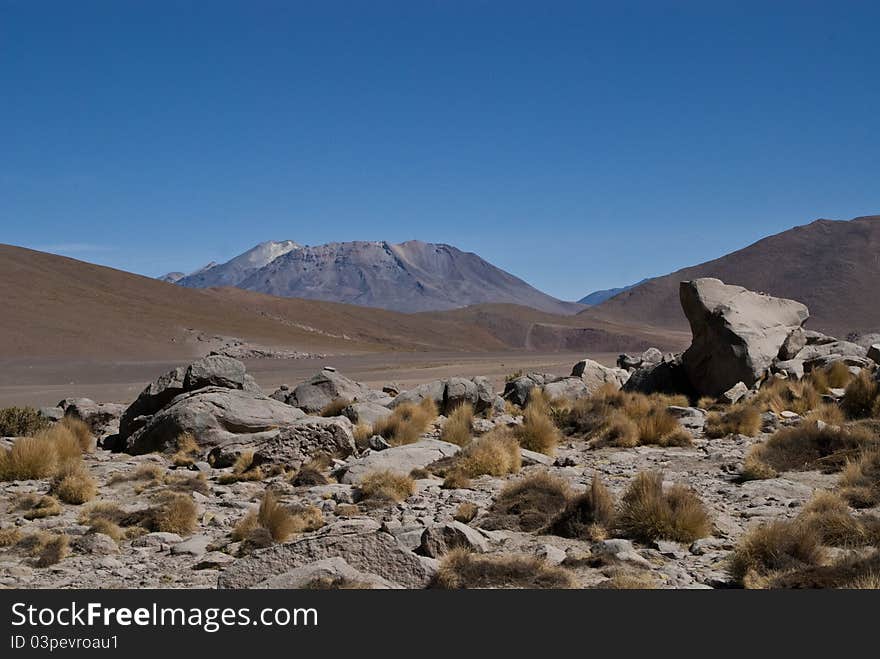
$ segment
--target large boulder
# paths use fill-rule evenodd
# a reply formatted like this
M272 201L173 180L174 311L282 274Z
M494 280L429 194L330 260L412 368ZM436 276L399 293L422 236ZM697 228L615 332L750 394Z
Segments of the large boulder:
M866 358L868 349L850 341L834 340L820 344L808 345L798 353L797 358L806 362L818 358L833 355L842 355L850 357Z
M880 343L875 343L877 344L873 344L868 348L866 356L877 364L880 364Z
M253 465L274 464L294 469L298 469L316 455L325 454L342 458L352 455L356 452L351 423L344 417L322 417L306 416L280 428L253 434L242 433L227 439L212 449L209 455L209 461L216 467L230 467L243 452L253 452Z
M331 524L313 533L290 542L254 552L230 565L219 578L219 588L236 589L261 587L268 581L293 570L326 559L338 557L358 571L378 576L391 583L407 588L422 588L428 585L436 571L436 562L431 559L420 557L403 547L392 535L381 530L379 523L369 519L352 519Z
M555 376L541 373L528 373L528 374L512 378L505 383L505 387L503 393L503 398L521 407L527 403L531 391L536 387L542 388L546 383L559 379Z
M488 378L478 376L471 378L453 377L446 379L434 381L420 385L410 390L401 393L393 399L389 405L392 409L403 403L412 403L417 404L426 399L431 399L436 403L441 414L447 414L463 403L470 403L476 412L481 412L491 407L496 397L491 382Z
M348 418L353 423L357 424L361 423L372 427L375 424L391 415L392 411L387 407L377 403L365 402L353 403L342 410L342 414Z
M584 359L575 364L572 370L572 376L581 378L586 386L588 393L591 394L600 388L609 384L618 390L629 379L629 372L622 368L609 368L593 360L588 359ZM652 353L651 358L655 357Z
M680 283L680 300L693 334L692 344L682 356L682 364L693 387L699 394L717 396L741 381L750 387L764 377L789 335L803 324L809 316L808 308L799 302L756 293L739 286L727 285L715 278L703 278Z
M148 421L149 417L157 413L179 395L208 387L243 391L261 395L262 391L251 376L247 374L244 364L237 360L219 355L210 355L187 366L178 367L158 378L147 386L121 416L119 428L120 441L125 441Z
M325 368L291 390L280 389L272 394L272 397L310 413L318 412L334 400L343 399L354 402L385 402L390 401L390 397L381 392L374 391L365 385L347 378L331 368Z
M592 393L586 384L580 377L569 377L544 384L543 391L548 400L561 399L574 400L588 396Z
M276 434L280 427L291 424L306 415L302 411L264 395L242 390L228 389L214 386L180 394L167 403L163 409L145 419L143 425L121 439L123 448L127 453L137 454L175 449L176 439L182 432L191 432L200 446L210 448L244 436L251 440Z
M416 550L419 554L438 559L452 549L461 548L480 553L488 551L488 542L479 531L456 520L430 525L422 533L420 545Z
M455 455L459 450L458 445L434 439L424 439L414 443L390 448L380 451L372 452L357 458L352 458L342 467L337 475L341 483L353 484L357 485L370 473L379 470L389 470L403 474L408 474L414 469L422 469L436 461Z
M347 563L343 558L337 556L316 561L303 566L297 567L277 575L270 575L264 580L251 587L259 589L292 589L315 588L317 584L326 583L331 588L338 584L342 583L361 588L366 587L370 589L401 589L400 585L391 582L377 575L357 570Z
M694 395L694 391L683 365L681 354L666 354L659 363L646 365L632 372L622 388L625 391L649 394L654 393Z

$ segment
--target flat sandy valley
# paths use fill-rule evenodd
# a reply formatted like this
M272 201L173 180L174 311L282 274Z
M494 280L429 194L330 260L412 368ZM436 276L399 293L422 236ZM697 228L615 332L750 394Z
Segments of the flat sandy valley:
M509 351L488 353L421 352L391 352L342 355L308 359L267 359L245 360L248 370L268 394L283 383L294 385L326 366L333 366L346 376L376 388L391 381L405 388L435 379L452 376L468 377L482 375L492 378L500 391L507 374L521 370L567 375L578 360L588 357L607 365L613 365L617 355L612 353L555 352L543 353ZM0 407L16 405L42 406L56 404L66 397L85 397L102 402L130 403L149 382L176 366L188 363L186 359L155 361L99 361L21 358L0 360Z

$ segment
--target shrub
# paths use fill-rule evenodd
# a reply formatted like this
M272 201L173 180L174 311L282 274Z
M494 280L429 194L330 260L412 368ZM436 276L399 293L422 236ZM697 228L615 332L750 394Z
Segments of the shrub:
M828 424L835 425L842 425L846 422L846 418L841 408L837 404L822 402L804 417L805 421L810 422L821 421Z
M551 566L537 557L505 554L487 555L476 555L464 549L458 548L449 551L442 560L434 581L434 586L446 589L524 588L529 589L565 589L575 587L576 583L572 574L564 568Z
M700 499L690 488L676 484L664 491L662 474L658 472L640 472L634 479L623 496L618 526L629 536L644 542L660 539L688 542L710 535L711 523L707 512Z
M805 422L795 427L779 429L766 443L755 446L750 453L753 458L778 471L821 469L828 471L833 471L842 468L848 458L858 454L860 450L877 446L880 441L869 429L859 426L836 426L821 424L814 422Z
M642 571L620 571L605 581L595 587L599 589L624 590L652 590L658 587L657 580L652 576L650 572Z
M462 471L450 471L445 477L442 486L443 489L467 489L471 487L471 481Z
M759 411L755 407L746 404L733 406L725 412L710 412L706 418L705 431L707 437L714 438L719 438L734 434L746 435L752 437L758 434L761 429L761 419Z
M52 536L43 546L34 564L37 567L48 567L59 562L69 554L69 539L67 535L63 534L58 534Z
M156 484L164 481L165 473L165 468L158 464L154 463L145 463L140 465L133 471L126 473L118 473L114 474L108 479L107 484L111 485L122 482L146 481Z
M257 515L259 525L268 530L274 542L284 542L295 530L295 521L289 510L280 503L272 490L266 490L260 504Z
M291 484L295 486L309 486L324 485L330 482L327 477L324 476L316 463L311 462L302 466L290 480Z
M374 434L372 426L371 425L361 422L354 426L352 433L356 444L360 448L364 448L368 439Z
M803 416L821 403L821 395L812 382L807 379L796 381L778 378L772 378L766 381L757 394L748 404L755 406L760 411L771 411L778 415L784 411L791 411Z
M847 462L841 474L838 485L841 489L841 495L853 506L859 508L872 507L880 503L880 448L874 448L863 451L856 459Z
M265 541L261 538L267 538L270 542L285 542L292 534L315 530L324 524L323 516L319 508L312 506L289 508L280 503L275 493L271 490L266 490L261 500L258 510L245 515L233 529L232 538L237 541L245 540L256 546L265 546Z
M394 446L413 443L428 429L430 424L437 416L437 407L433 399L425 398L417 405L413 403L405 402L397 406L389 416L377 422L373 427L373 433L381 436Z
M639 432L639 444L654 444L662 446L688 446L692 443L690 434L682 428L676 419L663 407L653 406L647 413L636 418L635 422Z
M472 404L464 403L456 408L449 416L442 429L440 439L461 446L466 445L471 439L471 426L473 419L474 413Z
M108 536L118 543L122 541L125 537L125 533L119 525L105 518L97 517L89 526L88 533L100 533Z
M761 480L774 478L779 475L773 468L761 461L760 456L760 446L754 446L745 457L743 465L739 475L739 482L745 482L755 480Z
M596 438L592 442L592 446L611 446L627 448L631 448L639 445L640 435L638 425L622 411L612 411L608 417Z
M50 424L36 409L29 407L10 407L0 409L0 437L20 437L31 436L44 429Z
M178 467L186 467L194 464L200 451L200 448L194 436L191 432L182 432L176 439L176 451L171 457L172 464Z
M821 539L814 529L798 520L793 521L781 520L758 526L746 533L739 541L731 557L730 564L731 575L741 583L747 585L758 585L774 573L818 564L825 558L821 546Z
M567 482L546 472L540 472L506 485L495 499L488 511L488 518L483 522L482 527L492 530L500 529L534 531L543 528L565 508L570 495L570 489Z
M613 499L610 493L601 481L598 475L594 473L590 488L585 492L574 497L549 525L548 532L552 534L570 538L579 538L593 541L603 539L607 534L607 530L613 526L615 514L615 507Z
M150 530L164 532L176 533L182 535L188 535L194 532L197 527L197 507L191 496L175 493L166 493L161 499L160 504L150 509L146 521Z
M462 502L458 507L452 518L456 521L466 524L473 520L476 516L478 512L478 507L471 502Z
M0 529L0 547L6 547L13 546L21 540L22 535L18 528L14 527L5 527Z
M332 400L320 410L319 415L323 417L333 417L341 415L343 410L350 405L351 405L352 401L346 398L336 398Z
M80 441L68 427L61 423L57 423L42 431L35 436L36 439L43 441L51 446L59 464L70 461L80 461L82 458L82 449Z
M516 427L515 431L520 447L549 455L553 454L560 438L558 429L548 415L546 401L542 398L533 397L526 407L523 417L523 424Z
M53 445L42 439L30 437L22 437L17 439L11 448L4 451L0 449L0 479L5 481L18 480L42 479L51 476L56 467L58 457Z
M802 522L816 533L822 543L826 545L850 547L861 546L873 540L876 522L873 518L858 519L851 514L849 508L840 495L826 491L818 491L804 507L798 517Z
M69 504L80 505L94 498L97 493L97 485L87 469L81 462L67 462L58 469L51 487L51 492L62 501Z
M867 370L863 370L847 385L841 404L843 410L849 418L858 419L871 416L875 411L875 406L880 394L880 387Z

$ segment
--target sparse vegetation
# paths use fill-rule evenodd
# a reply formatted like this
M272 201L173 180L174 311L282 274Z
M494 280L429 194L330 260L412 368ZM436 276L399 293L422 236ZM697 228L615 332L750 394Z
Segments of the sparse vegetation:
M642 472L637 474L622 497L618 525L622 531L632 538L645 542L660 539L688 542L710 535L711 530L711 521L702 502L693 490L677 483L667 489L663 489L663 475L659 472Z
M523 423L515 428L515 433L521 447L525 449L535 451L549 455L553 455L560 438L559 430L549 416L547 404L543 396L532 396L523 413Z
M21 437L32 436L38 432L48 427L49 423L45 418L41 416L38 410L30 407L9 407L0 409L0 437Z
M415 483L409 475L400 474L389 470L378 470L364 476L357 489L359 500L370 500L374 502L399 502L414 494L416 490Z
M742 537L730 559L730 571L732 576L747 587L761 587L776 573L820 564L825 555L821 546L821 539L815 530L800 520L779 520L753 528Z
M475 518L478 512L478 507L471 502L463 502L458 507L452 518L456 521L467 524Z
M261 500L258 510L249 513L238 522L231 533L234 541L249 541L252 546L265 546L265 539L275 542L283 542L296 533L315 530L325 524L320 509L312 506L289 508L283 505L272 490L266 490Z
M57 424L65 428L76 440L81 453L91 453L94 449L94 438L92 434L91 429L85 422L78 418L67 415Z
M404 402L397 406L389 416L377 422L372 429L373 433L381 436L393 446L413 443L418 440L438 414L436 403L431 398L425 398L418 404Z
M443 487L452 488L469 487L469 479L483 475L502 476L511 473L517 473L521 468L520 446L513 432L506 428L496 428L482 437L474 440L453 457L431 468L445 477L447 482Z
M0 529L0 548L12 546L18 543L21 539L22 535L20 530L15 527L4 527Z
M352 430L353 437L357 446L360 448L364 448L368 439L374 434L372 426L362 422L357 423Z
M855 459L847 462L840 476L839 485L842 496L853 506L859 508L872 507L880 503L880 447L874 447L864 451Z
M440 439L461 446L463 446L470 442L472 433L471 427L474 415L473 406L468 403L464 403L451 412L442 428Z
M0 450L0 480L8 481L17 480L44 479L52 475L56 467L58 457L52 446L45 440L32 437L22 437L17 439L11 448L7 450Z
M47 517L59 515L62 511L60 506L58 500L51 496L31 494L22 496L17 500L16 507L20 510L25 510L23 517L29 520L40 519Z
M570 496L570 489L566 481L543 471L526 477L505 486L493 502L488 511L488 516L482 524L483 528L533 531L543 528L565 508Z
M827 471L835 471L841 469L848 460L858 455L861 450L880 445L880 439L866 427L856 425L836 426L811 422L805 422L795 427L779 429L766 443L755 445L747 455L747 460L759 462L776 471L820 469Z
M181 467L191 466L196 462L200 449L194 435L190 432L182 432L176 439L176 451L171 457L171 461L174 466Z
M79 505L91 500L96 496L97 492L96 482L82 462L66 462L56 472L51 488L52 493L65 503Z
M197 527L197 507L191 496L172 492L168 492L161 495L159 504L148 510L144 518L144 525L152 531L157 531L175 533L182 535L189 535L194 532Z
M253 451L245 451L238 456L234 464L230 473L222 474L218 479L219 484L228 484L243 481L261 481L265 476L263 470L258 466L254 466L254 460L255 456Z
M320 410L319 415L323 417L333 417L341 415L343 410L352 404L352 400L345 398L336 398L332 400Z
M761 429L761 417L758 409L751 405L745 404L732 406L725 412L711 412L706 416L705 431L706 436L712 438L719 438L734 434L746 435L751 437L757 435Z
M612 496L600 479L598 474L594 474L590 487L587 491L572 498L561 512L553 519L548 528L548 532L562 537L577 538L593 541L604 539L607 535L608 530L613 527L615 518L615 505Z
M755 407L759 412L770 411L779 414L784 411L790 411L803 416L821 404L821 395L810 379L796 380L777 378L770 378L765 382L756 395L748 401L747 405Z
M551 566L537 557L505 554L487 555L474 554L464 549L457 548L449 551L442 560L434 582L435 587L451 589L525 588L530 589L564 589L576 587L576 582L572 574L564 568Z
M863 370L847 385L841 404L843 410L850 419L860 419L875 415L880 405L880 385L867 370Z
M858 518L852 515L845 501L838 494L826 491L818 491L799 514L799 519L816 533L822 544L843 547L857 547L880 540L880 520L873 517Z
M321 473L320 465L316 462L310 462L303 465L290 480L291 484L298 487L303 486L307 486L324 485L330 482L328 478Z
M38 554L34 566L42 568L57 564L67 556L69 552L69 537L64 534L54 534L44 543Z

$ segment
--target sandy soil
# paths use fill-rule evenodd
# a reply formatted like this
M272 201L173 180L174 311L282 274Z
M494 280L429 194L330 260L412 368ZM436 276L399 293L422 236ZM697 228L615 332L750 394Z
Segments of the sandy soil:
M334 356L321 359L274 359L246 360L248 370L265 390L270 392L283 383L295 385L326 365L334 366L345 375L373 386L394 382L405 388L442 377L484 375L492 378L500 390L506 375L517 370L536 371L565 375L569 374L573 364L586 356L612 366L617 355L609 353L585 354L570 352L538 353L526 352L464 353L440 352L392 352ZM66 397L87 397L98 401L126 403L132 401L148 382L185 361L72 361L52 359L0 360L0 406L23 405L41 406L54 404Z

